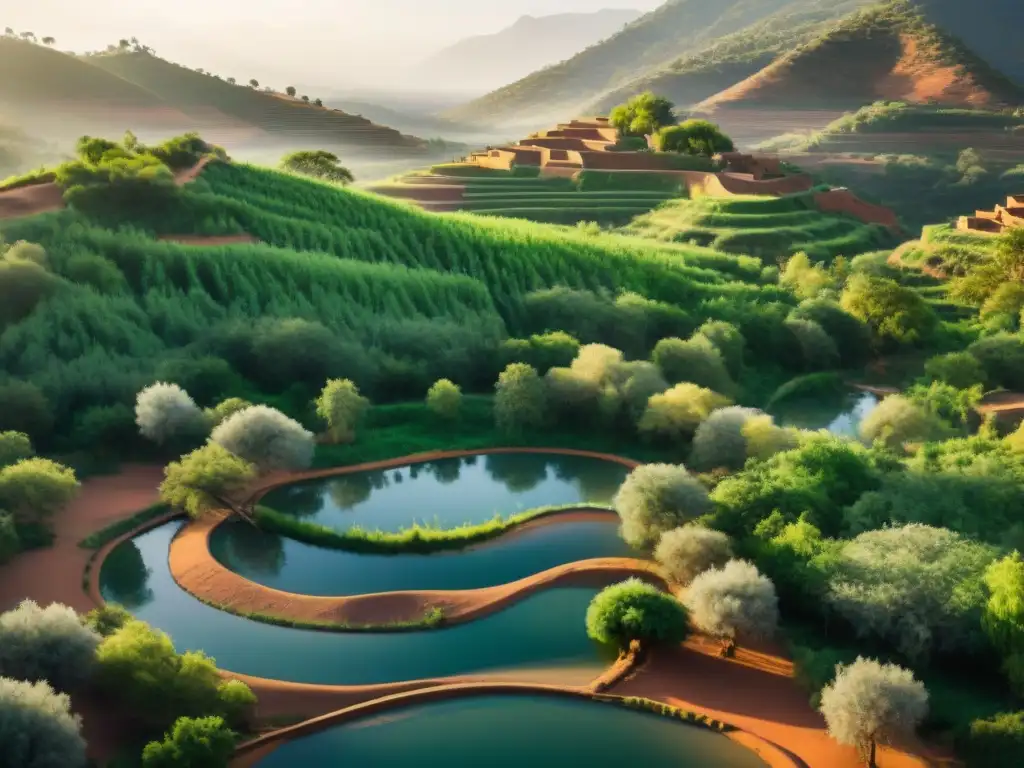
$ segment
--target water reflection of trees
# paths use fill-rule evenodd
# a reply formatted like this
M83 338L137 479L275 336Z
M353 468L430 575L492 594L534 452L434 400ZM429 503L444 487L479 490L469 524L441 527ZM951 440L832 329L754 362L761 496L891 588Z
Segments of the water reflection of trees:
M446 459L430 462L428 463L427 468L440 484L447 485L454 483L459 479L461 470L461 460L457 459Z
M547 478L547 458L539 456L526 454L488 454L485 460L486 471L495 480L504 484L511 493L524 493L533 489Z
M141 552L134 541L126 541L112 550L103 563L101 576L106 599L110 602L118 603L130 610L139 609L154 599L154 594L148 586L148 580L152 571L147 568Z
M551 459L555 477L577 488L580 500L595 503L607 503L613 498L626 475L625 469L615 464L586 458L570 456L559 456Z
M318 483L302 483L289 488L284 496L286 507L283 511L298 517L310 517L320 512L323 506L323 487ZM266 502L268 506L275 507L275 494L267 497Z
M327 487L327 491L333 503L341 510L349 510L365 502L370 498L374 491L381 490L389 486L391 482L390 476L384 471L376 472L363 472L341 477L331 481Z
M285 562L284 543L280 536L263 531L247 523L236 522L229 524L230 528L226 532L230 564L247 574L263 576L278 576Z

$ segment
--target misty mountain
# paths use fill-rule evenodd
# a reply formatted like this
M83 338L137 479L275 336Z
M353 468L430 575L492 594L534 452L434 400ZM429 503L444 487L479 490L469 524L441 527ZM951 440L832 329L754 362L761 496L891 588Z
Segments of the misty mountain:
M435 54L422 63L410 76L424 85L440 89L451 83L462 89L484 92L518 80L534 71L557 63L612 35L642 15L640 11L624 9L604 9L591 13L567 13L541 17L523 16L511 26L495 34L467 38Z

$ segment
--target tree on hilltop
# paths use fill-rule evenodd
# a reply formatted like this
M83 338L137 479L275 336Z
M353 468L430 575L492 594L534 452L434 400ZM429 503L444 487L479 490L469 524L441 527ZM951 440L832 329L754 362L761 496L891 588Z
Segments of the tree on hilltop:
M294 86L288 86L285 90L286 94L290 97L295 97L297 90Z
M260 84L259 84L258 80L254 79L249 80L249 84L253 89L257 89L258 88Z
M716 125L706 120L690 119L681 124L664 127L657 133L657 147L662 152L675 152L709 157L722 152L732 152L735 148L733 141Z
M51 46L56 43L56 39L52 36L48 36L41 39L44 45Z
M651 92L646 92L634 97L624 104L618 106L611 111L609 119L612 125L620 131L621 135L639 137L654 134L664 126L672 125L675 121L673 113L674 105L668 99L658 96Z
M338 156L325 150L301 150L285 156L281 162L282 169L295 173L345 185L354 182L354 176L348 168L341 166Z

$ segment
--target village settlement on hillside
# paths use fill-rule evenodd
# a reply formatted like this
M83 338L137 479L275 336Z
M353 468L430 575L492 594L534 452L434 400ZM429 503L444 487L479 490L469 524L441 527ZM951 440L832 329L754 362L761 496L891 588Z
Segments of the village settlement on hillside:
M957 228L964 231L981 234L999 235L1011 228L1024 226L1024 194L1008 196L1005 206L997 204L993 211L985 211L977 210L974 216L962 216L958 219Z

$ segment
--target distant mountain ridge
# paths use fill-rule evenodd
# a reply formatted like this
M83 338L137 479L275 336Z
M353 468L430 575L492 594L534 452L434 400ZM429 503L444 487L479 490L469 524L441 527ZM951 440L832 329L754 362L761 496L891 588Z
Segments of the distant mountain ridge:
M286 140L297 145L351 146L382 153L405 152L420 153L426 149L426 141L344 112L316 106L278 94L228 82L217 77L169 62L142 50L127 50L80 57L22 40L0 36L0 113L6 113L28 131L60 142L84 133L122 132L129 127L143 137L163 136L194 130L216 143Z
M469 90L487 91L517 80L537 70L570 58L587 47L612 35L643 14L635 9L603 9L588 13L565 13L539 17L524 15L512 25L496 33L467 38L433 55L418 65L415 75L420 82L452 81Z
M601 113L630 96L648 89L664 94L684 108L711 98L762 71L784 56L827 35L861 9L893 5L875 0L670 0L666 4L634 21L619 33L564 62L542 70L445 113L451 119L501 122L542 123L555 114L563 117ZM993 88L997 100L1008 91L996 83L996 74L1024 83L1024 58L1018 32L1024 22L1024 4L1019 0L976 0L966 14L962 0L898 0L903 12L917 14L941 33L958 39L958 57Z

